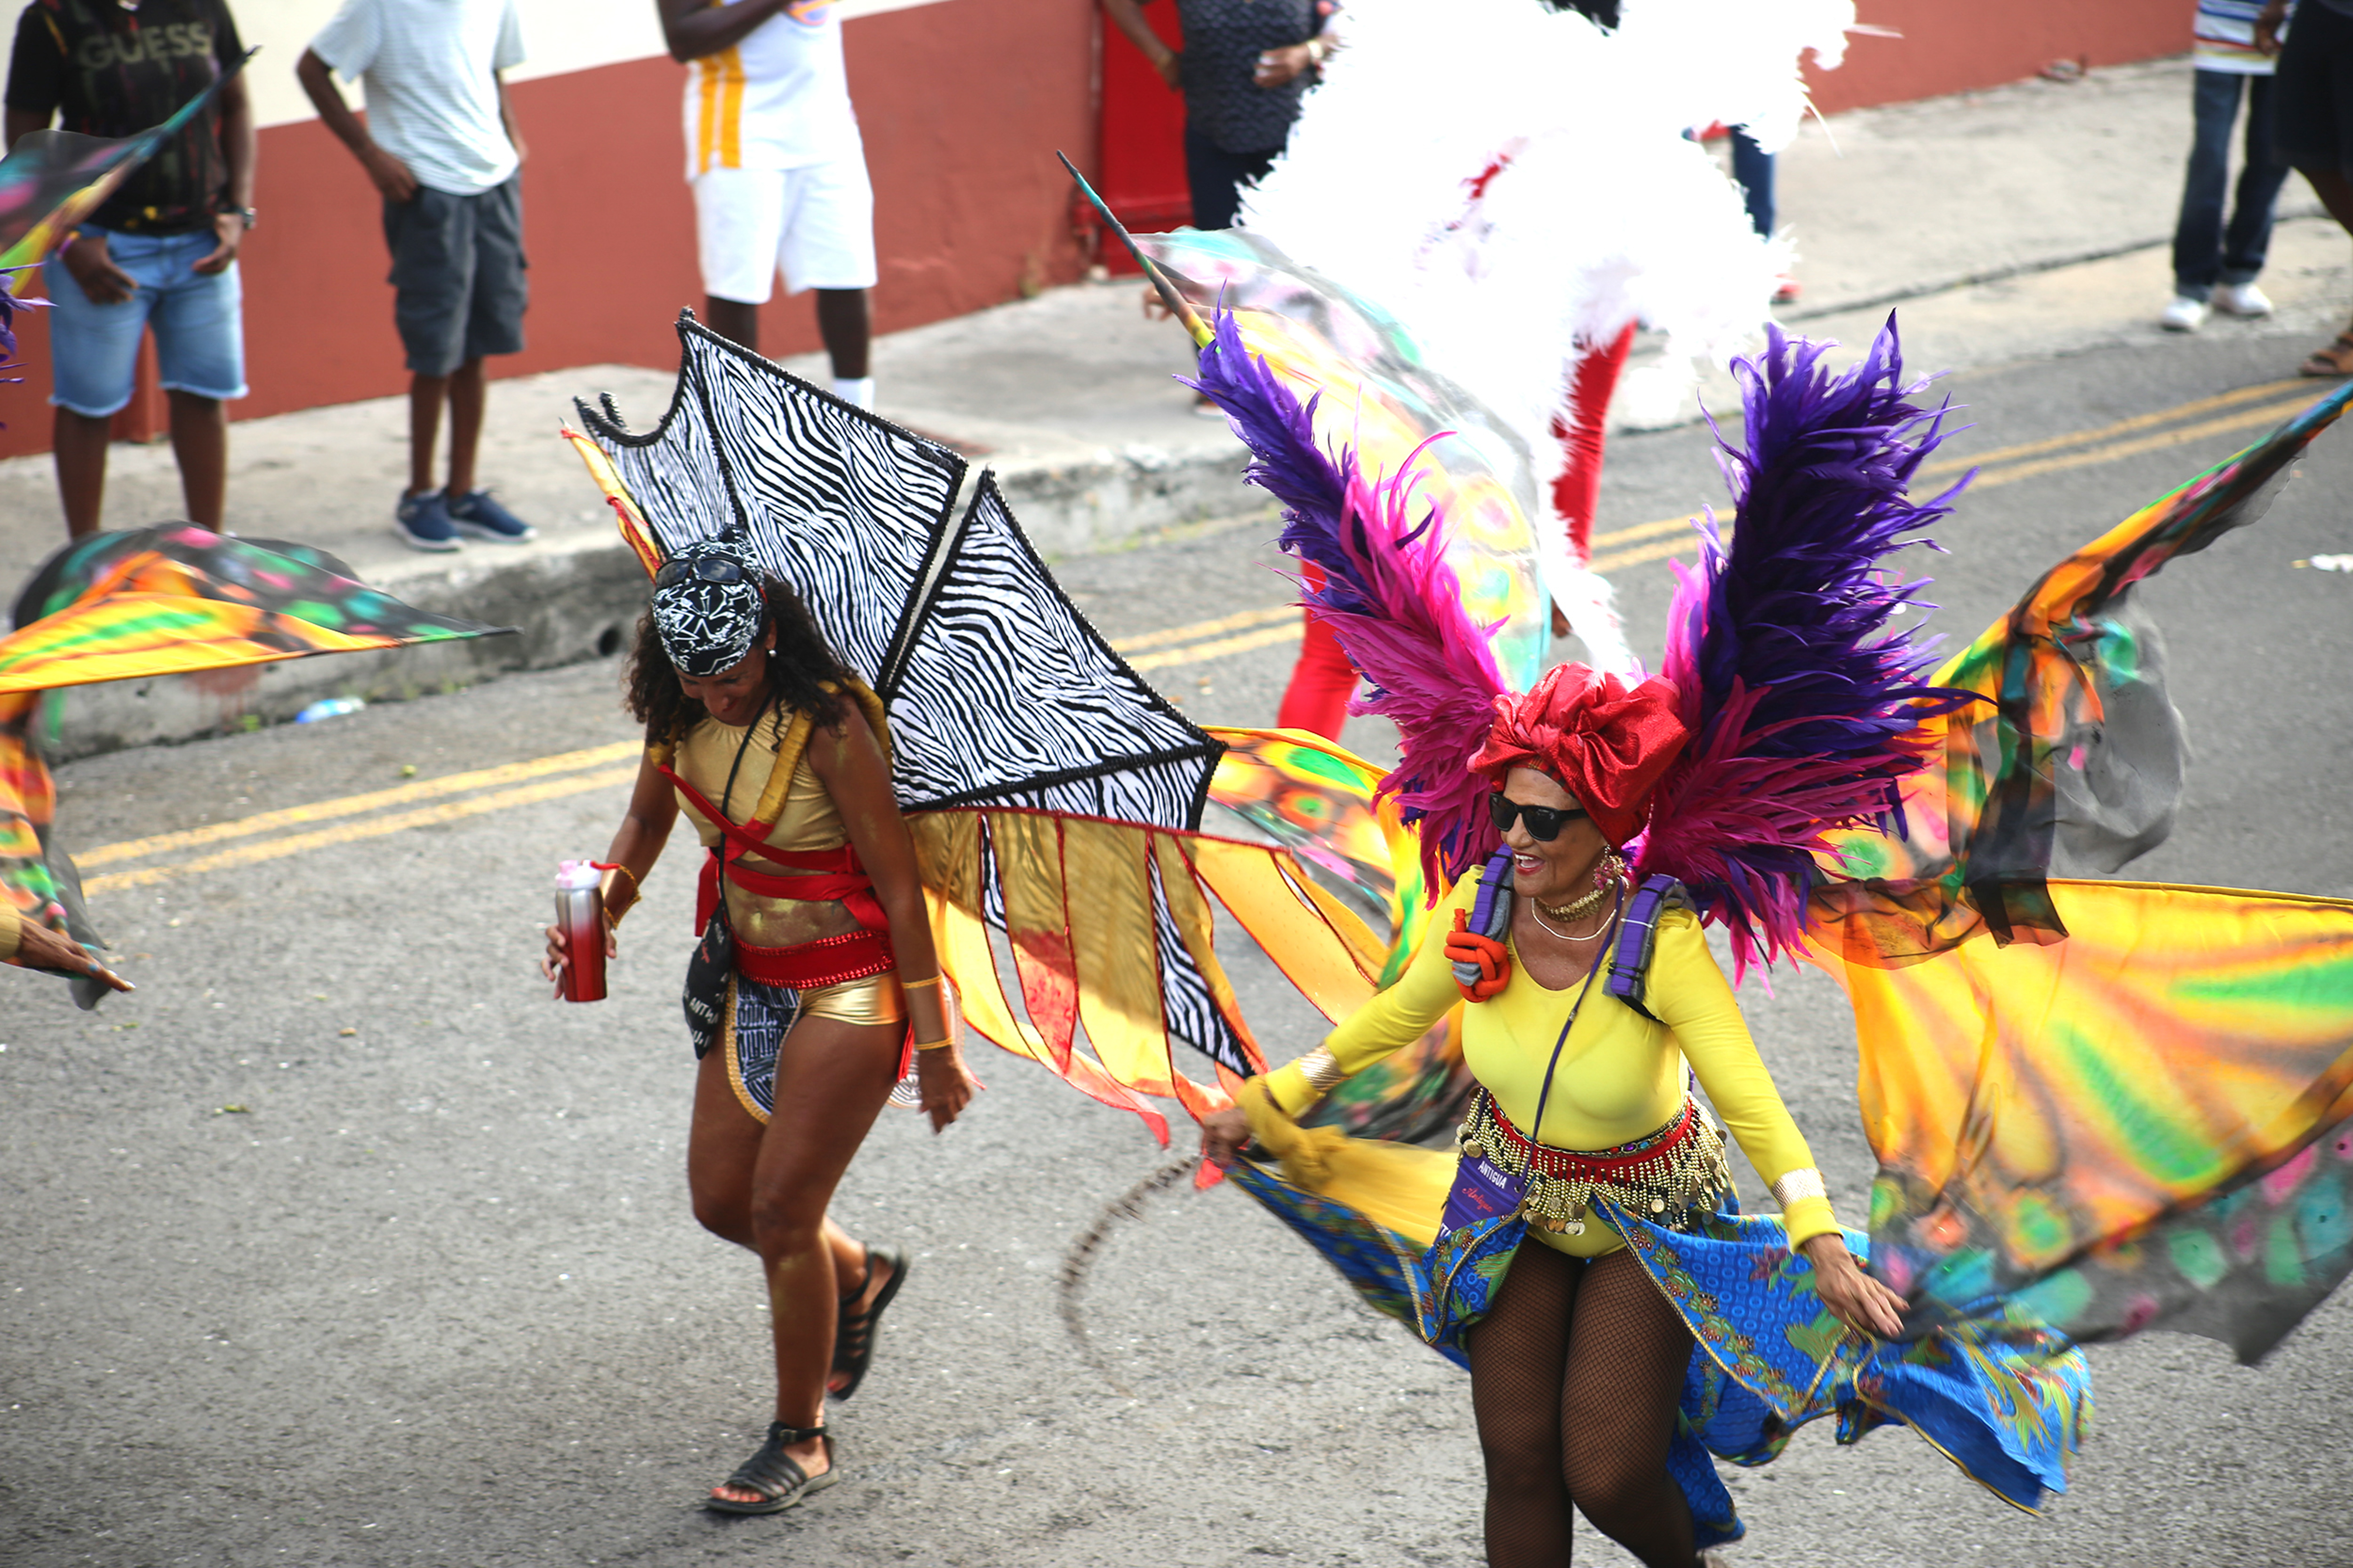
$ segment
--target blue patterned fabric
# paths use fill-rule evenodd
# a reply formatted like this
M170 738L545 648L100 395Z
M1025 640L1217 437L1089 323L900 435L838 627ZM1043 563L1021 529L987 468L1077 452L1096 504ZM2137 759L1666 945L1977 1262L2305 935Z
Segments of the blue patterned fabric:
M2002 1297L1986 1300L1975 1316L1937 1326L1915 1341L1877 1342L1850 1333L1820 1302L1810 1261L1789 1251L1780 1218L1740 1215L1728 1205L1692 1233L1671 1232L1606 1205L1597 1209L1620 1233L1694 1333L1695 1343L1667 1467L1687 1496L1702 1547L1737 1539L1744 1530L1709 1456L1752 1467L1776 1458L1799 1426L1834 1415L1837 1441L1850 1445L1878 1426L1899 1422L1914 1428L1973 1479L2020 1509L2037 1512L2046 1492L2064 1492L2066 1456L2077 1449L2093 1414L2088 1365L2075 1344ZM1521 1221L1500 1217L1444 1236L1427 1251L1340 1204L1290 1184L1271 1170L1243 1163L1232 1173L1236 1183L1303 1236L1374 1308L1408 1324L1457 1366L1469 1366L1461 1336L1491 1308L1525 1228ZM1847 1230L1848 1247L1867 1258L1868 1238Z
M782 1041L800 1015L800 1001L797 990L752 982L739 973L732 980L726 1045L730 1077L748 1109L765 1124L773 1110L775 1068Z

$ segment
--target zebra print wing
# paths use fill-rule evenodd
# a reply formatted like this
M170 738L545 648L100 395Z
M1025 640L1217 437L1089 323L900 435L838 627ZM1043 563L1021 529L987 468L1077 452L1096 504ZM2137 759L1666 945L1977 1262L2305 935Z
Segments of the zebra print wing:
M837 652L890 704L920 586L944 536L967 465L955 451L839 400L701 326L682 310L678 325L684 353L671 405L655 429L633 435L607 394L596 408L575 402L585 426L664 555L699 540L733 533L747 543L768 570L797 587Z
M1198 828L1210 778L1223 746L1187 719L1129 668L1068 601L1015 521L991 474L983 474L915 622L898 692L889 702L897 750L897 785L903 808L913 810L987 804L1067 813L1183 829Z
M951 526L965 464L953 450L837 400L681 317L684 358L672 405L654 431L631 434L610 402L579 408L588 434L573 437L641 555L732 532L801 594L837 650L882 697L890 720L895 789L916 840L942 962L976 1030L1105 1102L1137 1113L1166 1142L1166 1120L1149 1100L1172 1097L1196 1116L1229 1102L1222 1087L1189 1081L1175 1066L1178 1044L1207 1055L1222 1079L1264 1066L1214 950L1215 904L1261 912L1246 922L1261 942L1285 948L1306 879L1282 851L1198 834L1210 780L1224 748L1144 681L1070 604L987 474ZM1353 962L1342 923L1320 917L1296 928L1304 970L1338 973Z

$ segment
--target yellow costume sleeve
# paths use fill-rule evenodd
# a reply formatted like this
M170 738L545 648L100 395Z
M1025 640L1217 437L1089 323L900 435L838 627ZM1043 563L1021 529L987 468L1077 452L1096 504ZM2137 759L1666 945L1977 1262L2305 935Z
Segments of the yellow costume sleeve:
M1730 986L1707 946L1697 918L1686 910L1670 910L1661 921L1645 993L1650 1006L1669 1027L1715 1109L1746 1156L1769 1185L1789 1173L1815 1165L1809 1147L1783 1103L1748 1032ZM1784 1215L1792 1250L1810 1237L1838 1229L1826 1196L1809 1196L1791 1204Z
M1480 877L1475 873L1462 879L1430 921L1421 947L1397 983L1375 996L1335 1028L1323 1043L1336 1060L1341 1074L1350 1076L1419 1039L1462 998L1444 951L1447 934L1452 930L1455 910L1470 908ZM1265 1074L1267 1091L1286 1115L1296 1117L1321 1097L1297 1061Z
M19 946L21 916L15 906L0 898L0 962L16 957Z

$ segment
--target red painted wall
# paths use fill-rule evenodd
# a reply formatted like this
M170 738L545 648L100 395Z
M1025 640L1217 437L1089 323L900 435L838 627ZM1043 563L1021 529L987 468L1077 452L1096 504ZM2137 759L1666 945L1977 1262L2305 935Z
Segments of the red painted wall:
M1076 278L1083 263L1057 148L1096 178L1121 153L1098 147L1098 81L1150 94L1140 114L1103 103L1102 126L1170 139L1171 97L1122 37L1104 38L1099 77L1097 12L1089 0L955 0L853 21L846 31L849 71L877 194L881 282L875 297L876 326L886 331L960 314ZM673 365L676 309L702 304L679 121L683 67L657 58L515 85L512 98L530 155L523 184L533 292L524 353L492 362L494 374L511 375L600 362ZM353 161L316 121L263 132L257 202L265 217L245 250L249 397L231 406L239 419L396 393L406 384L391 312L376 197ZM2191 6L2183 0L1860 0L1862 21L1903 33L1903 38L1852 38L1847 66L1815 83L1823 111L1965 91L2031 76L2055 59L2086 58L2094 68L2187 50ZM19 318L26 381L0 388L0 458L45 451L49 443L47 337L37 310ZM763 317L763 344L779 355L818 347L807 299L774 300ZM1138 187L1169 184L1167 147L1129 150Z
M2030 78L2059 59L2085 61L2094 69L2189 51L2195 5L2184 0L1856 0L1859 22L1902 34L1901 38L1851 37L1846 61L1838 71L1808 72L1817 105L1824 114L1876 104L1948 95Z
M881 284L874 297L877 330L888 331L961 314L1077 278L1084 264L1070 217L1068 182L1051 154L1061 148L1084 170L1095 168L1093 7L1084 0L961 0L854 20L845 32L849 74L876 192ZM684 67L652 58L513 85L512 100L529 155L522 177L533 293L523 353L491 361L493 374L512 375L601 362L673 366L678 346L670 323L681 305L702 308L680 121ZM378 198L353 159L316 121L262 132L255 203L264 217L243 251L249 397L231 405L237 419L398 393L407 381L392 318ZM39 311L19 317L24 384L0 387L0 457L48 449L48 340ZM778 355L818 348L809 298L778 294L763 314L763 347Z

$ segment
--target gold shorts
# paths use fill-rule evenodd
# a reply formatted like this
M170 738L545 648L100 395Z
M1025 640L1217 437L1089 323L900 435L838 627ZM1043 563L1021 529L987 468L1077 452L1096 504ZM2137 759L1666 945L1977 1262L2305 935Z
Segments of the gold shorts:
M906 1017L902 989L895 973L886 973L792 993L732 978L725 997L722 1047L731 1085L744 1108L765 1125L773 1106L775 1069L784 1039L802 1018L822 1017L855 1026L897 1024ZM782 1005L786 994L795 996L797 1006Z
M798 993L803 1017L826 1018L858 1026L892 1024L904 1021L907 1016L902 988L894 972Z

